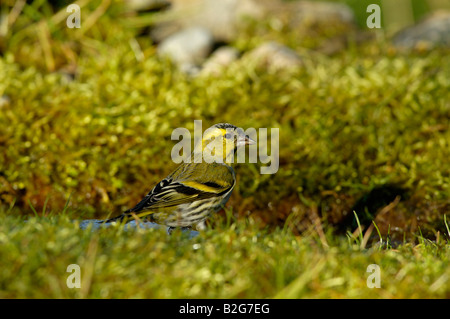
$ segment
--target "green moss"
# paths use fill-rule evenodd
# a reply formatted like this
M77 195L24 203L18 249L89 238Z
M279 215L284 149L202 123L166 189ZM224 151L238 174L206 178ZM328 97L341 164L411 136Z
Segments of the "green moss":
M449 113L450 63L446 50L435 50L426 54L399 54L378 36L363 44L352 44L329 57L319 53L326 42L348 31L344 28L320 28L299 35L273 20L250 24L232 44L245 52L268 40L275 40L297 49L304 62L304 67L275 74L240 59L218 76L189 77L155 55L155 47L141 29L129 27L132 17L123 14L119 5L113 3L98 17L94 13L100 2L91 2L82 8L84 19L97 19L88 29L78 30L67 29L61 16L45 1L28 4L0 45L0 209L2 222L0 226L0 259L11 266L0 271L0 297L268 297L448 297L448 245L432 244L424 239L448 238L442 216L449 211L450 179L448 166L450 133ZM181 241L178 235L167 237L163 231L129 232L108 229L93 233L78 229L70 220L115 215L132 206L175 167L170 158L172 129L184 126L193 132L193 120L203 120L203 130L216 122L229 122L244 128L280 128L280 169L275 175L260 175L261 163L236 165L238 183L228 205L229 213L220 212L211 223L213 229L193 240ZM375 220L382 238L404 242L399 251L352 251L345 238L331 236L331 230L353 216L355 208L362 221L387 207ZM68 290L65 285L65 266L76 262L93 274L79 291ZM386 275L383 290L369 290L365 285L365 269L369 263L379 263ZM397 205L386 206L397 194L390 194L371 204L366 200L374 188L384 195L391 184L407 193ZM324 250L317 234L319 223L332 249ZM135 38L145 59L138 59L129 42ZM417 284L423 273L426 284ZM307 236L300 239L290 232ZM138 291L128 287L144 287Z
M3 215L0 227L0 257L6 266L0 269L0 298L254 298L448 298L450 291L446 281L449 275L448 258L450 252L443 242L435 243L424 241L414 247L408 244L399 247L395 250L360 249L345 240L337 240L327 235L330 245L327 249L321 245L318 236L297 237L288 231L262 232L252 225L234 224L230 227L221 227L203 232L197 237L190 239L180 232L175 232L169 237L164 230L153 229L124 231L120 226L96 231L82 230L65 215L51 218L30 218L26 223L11 216ZM71 273L66 271L70 264L79 264L81 272L81 288L68 288L66 282ZM371 264L377 264L380 268L381 288L368 288L366 283L369 275L366 268Z
M391 183L399 184L411 190L410 200L397 206L380 225L384 232L390 224L412 232L424 221L440 220L448 205L450 179L445 166L449 157L448 100L450 65L444 51L435 51L426 56L393 54L386 43L373 41L331 57L302 52L305 68L276 75L242 61L235 62L221 76L191 78L182 74L167 62L157 58L152 43L138 37L145 59L139 63L128 41L138 30L117 26L110 30L112 19L126 19L114 5L82 36L75 30L54 26L49 32L52 52L45 56L54 58L54 68L58 67L57 57L65 57L56 48L68 45L67 52L76 59L70 74L65 68L50 73L42 63L43 43L34 43L35 34L23 31L10 35L9 45L0 61L0 95L5 97L1 107L0 128L2 159L0 166L2 203L7 206L15 199L15 205L27 212L29 200L39 211L48 197L48 211L58 210L72 193L71 205L89 216L102 217L122 211L135 203L157 182L175 167L169 160L173 142L169 139L173 129L181 126L193 130L193 119L203 119L205 128L213 123L228 121L245 128L280 128L280 170L273 177L258 174L258 164L237 165L239 183L230 203L241 214L240 203L247 197L245 211L270 224L277 220L282 221L306 199L322 209L321 214L328 221L342 219L358 199L373 188ZM28 40L32 48L25 60L15 42L18 38ZM281 42L290 43L290 35L272 29L272 36L279 36ZM265 36L253 30L254 34L241 33L244 38L263 41ZM17 25L29 24L28 30L33 28L28 14L18 18ZM47 20L56 22L54 15ZM63 59L61 66L69 62Z

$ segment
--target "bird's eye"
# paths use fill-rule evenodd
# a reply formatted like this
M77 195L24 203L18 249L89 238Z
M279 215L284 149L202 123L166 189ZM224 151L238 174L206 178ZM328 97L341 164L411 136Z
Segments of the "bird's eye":
M223 136L227 139L229 139L233 136L232 135L231 133L227 133Z

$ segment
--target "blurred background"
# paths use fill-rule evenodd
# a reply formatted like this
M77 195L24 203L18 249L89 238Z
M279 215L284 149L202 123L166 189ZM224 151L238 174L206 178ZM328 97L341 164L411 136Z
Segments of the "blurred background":
M74 218L106 218L133 206L162 178L176 166L170 160L172 130L180 126L193 130L194 120L202 120L204 129L215 123L227 121L244 128L280 128L280 169L276 175L260 175L258 163L236 165L238 184L227 206L228 213L238 221L252 223L261 227L288 227L300 234L318 226L342 232L355 229L354 211L364 227L370 227L373 218L382 233L401 239L419 230L430 237L444 230L443 215L450 210L450 149L449 144L450 98L450 2L442 0L325 1L237 0L21 1L3 0L0 7L0 202L2 213L22 215L71 213ZM380 5L381 28L372 29L367 26L369 4ZM80 28L70 28L75 12L66 10L72 2L80 8Z

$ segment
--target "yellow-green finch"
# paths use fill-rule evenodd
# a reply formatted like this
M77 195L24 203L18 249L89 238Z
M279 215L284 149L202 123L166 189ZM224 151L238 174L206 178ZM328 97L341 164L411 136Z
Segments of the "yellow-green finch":
M233 125L226 123L219 123L206 130L200 144L195 147L189 163L182 163L170 174L155 186L135 207L126 211L120 216L107 220L106 222L118 221L126 222L135 218L147 218L153 222L168 226L170 230L176 227L189 227L193 226L197 229L203 229L205 220L212 214L220 210L228 200L236 182L234 171L230 164L238 147L256 143L240 129ZM197 163L193 160L201 155L201 162Z

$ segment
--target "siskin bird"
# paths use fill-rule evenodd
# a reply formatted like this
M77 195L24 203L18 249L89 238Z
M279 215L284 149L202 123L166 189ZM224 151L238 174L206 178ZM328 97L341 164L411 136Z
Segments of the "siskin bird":
M198 230L205 228L204 222L207 218L222 208L228 200L236 183L234 169L229 165L232 161L237 148L256 143L241 129L227 123L218 123L206 130L200 143L195 146L192 159L201 154L201 162L182 163L170 174L155 186L135 207L114 218L106 220L105 222L119 221L124 223L135 218L146 218L151 221L169 227L169 233L176 227L186 228L194 226Z

